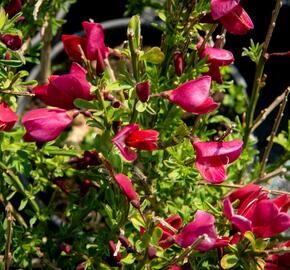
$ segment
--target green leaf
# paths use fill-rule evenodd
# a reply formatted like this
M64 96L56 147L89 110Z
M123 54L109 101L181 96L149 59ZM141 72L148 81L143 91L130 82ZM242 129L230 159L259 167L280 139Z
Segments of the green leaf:
M96 104L93 103L86 100L77 98L77 99L74 100L74 105L79 108L82 109L96 109Z
M137 15L135 15L130 19L127 30L127 35L128 37L132 37L133 41L134 49L139 49L140 47L141 30L140 21L140 17Z
M163 52L161 51L159 47L154 47L150 49L142 55L140 56L140 60L143 60L149 62L149 63L158 64L162 63L165 57Z
M20 211L24 209L28 202L28 199L23 199L20 204L19 208L17 209Z
M129 265L134 263L135 259L134 255L131 253L129 253L126 257L121 260L122 263Z
M250 241L251 245L254 250L256 249L256 242L254 234L250 231L247 231L244 235L244 237Z
M12 67L19 67L23 65L23 62L20 60L8 60L0 59L0 63L4 65L6 65Z
M227 254L223 256L220 263L222 268L225 269L229 269L233 267L237 264L239 260L237 256L233 254Z
M5 23L7 18L6 15L4 8L0 6L0 30L1 30Z
M140 101L139 100L136 104L136 110L139 112L144 112L146 110L147 104Z

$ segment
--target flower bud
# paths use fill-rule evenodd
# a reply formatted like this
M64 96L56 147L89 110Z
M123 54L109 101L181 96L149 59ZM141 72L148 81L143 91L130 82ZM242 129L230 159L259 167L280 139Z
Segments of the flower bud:
M102 53L100 49L97 49L96 54L96 75L100 77L102 77L104 72L105 67L104 60Z
M22 45L22 38L17 35L10 34L6 34L2 36L1 35L1 40L6 46L12 50L19 50Z
M137 84L136 87L136 93L140 101L143 102L143 103L148 101L150 96L150 81L147 80L147 81L142 82Z
M157 257L156 253L156 249L152 246L149 246L148 251L148 256L149 260L151 260Z
M183 65L184 63L183 58L183 54L179 51L177 50L174 54L174 63L175 69L177 76L181 76L183 72Z
M6 13L10 16L8 17L13 17L16 13L20 12L22 8L22 4L21 0L11 0L7 6L5 6L5 9Z
M71 252L71 246L65 243L61 243L60 246L60 250L65 253L68 254L72 253Z

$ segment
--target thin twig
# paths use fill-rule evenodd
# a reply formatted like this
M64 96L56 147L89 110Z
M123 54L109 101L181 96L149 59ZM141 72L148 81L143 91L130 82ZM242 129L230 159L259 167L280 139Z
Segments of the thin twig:
M6 239L5 252L4 256L5 270L9 270L10 265L11 261L11 255L10 250L12 241L13 227L13 217L12 213L13 209L11 208L11 204L8 204L6 207L7 222Z
M49 21L48 13L45 17L45 21L43 26L42 39L43 45L41 50L40 61L40 75L39 80L40 84L44 84L47 83L48 77L50 75L51 71L51 49L52 33L52 29L51 24Z
M236 189L244 187L246 185L240 184L224 184L226 183L221 184L217 184L202 182L198 182L197 185L210 186L219 187L223 187L227 188ZM267 189L263 187L262 188L263 190L270 193L274 195L281 195L285 194L290 196L290 192L278 190Z
M286 106L287 100L288 95L290 91L290 87L289 86L285 92L285 95L283 100L281 104L271 132L270 138L263 156L263 158L261 163L261 167L259 176L261 179L264 175L264 173L269 156L274 142L274 137L275 137L282 118L283 116L283 112Z
M267 108L262 110L260 114L258 115L253 124L251 127L250 133L252 133L267 117L283 100L284 99L286 94L288 90L286 90L271 103Z
M259 97L260 91L263 85L263 74L265 65L267 58L266 59L268 47L273 33L273 32L280 9L282 6L282 1L280 0L276 0L276 4L274 10L273 10L271 19L262 49L262 51L261 55L257 64L255 76L252 89L252 92L248 109L246 120L246 124L244 136L244 147L245 149L250 135L250 129L252 125L256 106Z
M253 180L252 183L261 183L266 181L272 178L277 176L281 176L285 174L287 171L287 169L283 167L280 167L271 172L267 174L266 174L262 177L258 177L258 178Z
M4 90L0 89L0 93L13 95L22 96L30 96L32 97L36 95L32 93L18 91L3 89Z
M207 234L202 234L204 235L199 236L194 242L191 246L184 250L182 254L172 259L164 268L164 269L168 269L170 267L176 264L177 262L182 261L201 243L207 236L208 238Z
M0 202L2 202L4 206L9 205L12 210L13 217L17 220L17 222L23 226L23 227L27 229L28 228L28 224L27 226L26 222L19 212L17 212L17 211L9 201L5 200L6 199L2 196L4 195L0 193Z

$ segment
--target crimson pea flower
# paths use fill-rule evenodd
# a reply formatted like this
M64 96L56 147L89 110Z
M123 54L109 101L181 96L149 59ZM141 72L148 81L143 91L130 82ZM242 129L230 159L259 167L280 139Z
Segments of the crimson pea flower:
M4 100L1 104L0 102L0 131L10 131L18 120L18 118L17 114L13 111L11 109L5 101Z
M266 192L261 189L257 190L256 186L250 186L252 190L248 195L248 197L241 201L236 211L233 209L230 196L223 201L225 215L231 222L234 225L243 233L247 231L252 231L255 235L257 237L265 238L274 236L286 230L290 227L290 218L287 212L290 206L290 197L286 194L271 200L269 200ZM245 188L243 188L242 192L236 191L234 195L238 198L237 194L242 194L242 197L245 197Z
M194 148L196 152L196 160L195 165L199 172L206 181L217 184L223 182L226 178L226 171L225 166L233 162L240 156L242 149L243 142L240 140L236 140L225 142L202 142L195 138L192 142Z
M114 176L116 182L124 194L127 198L129 202L131 202L134 207L139 208L140 206L140 202L138 198L137 194L135 191L131 181L126 175L119 173Z
M266 259L266 264L264 269L267 270L286 270L290 269L290 252L288 251L289 252L278 254L273 254L269 255ZM287 241L275 247L278 248L285 248L290 247L290 240Z
M216 231L214 226L215 220L214 216L204 211L198 210L195 215L195 219L184 227L179 234L176 235L175 240L176 244L184 248L191 246L197 239L203 235L205 235L205 239L201 240L201 242L194 249L201 251L205 251L210 249L214 247L217 237Z
M84 21L82 24L85 32L85 36L81 37L76 35L62 35L62 40L66 53L70 56L73 61L81 61L81 54L79 46L81 47L87 59L92 61L97 59L97 73L101 72L100 67L103 67L103 62L106 57L108 53L108 49L104 43L104 34L102 25L98 23Z
M16 13L20 12L22 8L22 4L21 0L12 0L5 6L5 10L6 12L9 16L10 17L14 16Z
M38 86L33 88L32 92L46 104L46 105L53 106L69 110L75 108L73 101L77 98L88 100L92 99L90 92L90 85L86 79L86 70L75 62L73 62L69 74L59 75L61 76L55 75L49 77L49 83L44 85Z
M211 15L214 20L217 20L222 23L225 28L229 33L237 35L241 35L246 34L249 30L254 28L254 26L251 19L244 9L239 5L240 0L211 0Z
M175 242L174 238L175 232L160 223L158 226L158 227L162 229L163 232L161 237L159 241L159 245L164 249L166 249L170 247ZM173 216L166 218L165 221L175 229L178 230L182 225L182 218L178 215L173 215Z
M22 44L22 39L19 35L11 34L4 34L6 35L2 35L0 39L6 46L12 50L17 50L21 48Z
M116 264L118 265L120 262L122 258L122 256L120 252L118 250L116 253L116 247L115 243L111 240L110 239L108 243L109 247L110 255L110 259L112 259L112 263L115 265Z
M233 54L229 51L224 49L218 48L212 48L208 47L204 49L200 52L200 57L203 58L207 57L207 61L209 64L209 69L208 73L214 81L215 81L220 84L222 83L222 77L219 69L221 66L225 66L231 64L234 60Z
M140 130L140 129L138 124L129 124L120 131L112 140L112 141L119 149L124 158L129 161L133 161L138 157L135 151L130 148L136 148L136 149L153 151L157 149L157 142L159 134L156 130Z
M61 134L64 130L66 128L71 124L74 117L79 113L77 110L67 111L63 109L55 108L43 108L37 109L27 112L23 117L22 122L26 130L26 133L23 140L31 142L33 141L38 142L47 142L53 140Z
M218 107L218 105L209 95L210 88L211 82L211 76L203 76L195 80L191 80L181 85L175 89L167 91L160 93L160 96L164 97L169 99L169 101L179 106L186 111L195 114L205 114L214 110Z

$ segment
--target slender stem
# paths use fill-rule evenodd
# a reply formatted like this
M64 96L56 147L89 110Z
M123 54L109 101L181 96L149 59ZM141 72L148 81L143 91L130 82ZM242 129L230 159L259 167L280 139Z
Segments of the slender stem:
M5 89L1 90L3 89L0 89L0 93L13 95L20 96L31 96L31 97L35 96L35 94L26 92L17 91Z
M262 84L263 78L263 73L265 64L267 59L266 57L268 48L272 35L276 22L280 9L282 5L282 1L280 0L276 0L276 4L274 10L273 10L271 19L265 39L264 43L263 44L262 53L257 64L255 76L252 89L252 92L248 109L248 112L246 118L246 124L244 136L244 148L246 148L250 134L250 129L252 125L256 106L263 83Z
M271 172L267 174L266 174L262 177L258 177L258 178L253 180L252 183L261 183L266 181L272 178L277 176L281 176L285 174L287 171L287 169L283 167L280 167Z
M101 91L101 87L99 86L97 86L97 91L96 91L98 99L100 102L101 108L104 112L103 116L104 122L106 129L110 128L109 127L109 122L107 114L107 112L103 96Z
M227 136L233 132L233 127L229 127L224 133L223 135L219 137L216 141L218 142L222 142Z
M28 196L24 187L22 183L18 177L9 169L8 168L5 164L0 161L0 170L1 170L8 176L9 176L13 183L14 187L26 197L29 201L32 207L36 213L39 213L39 207L35 200L30 196Z
M263 157L261 164L261 167L259 176L260 178L264 176L264 173L269 156L274 142L274 137L275 137L282 118L283 116L283 112L286 106L287 100L288 95L290 91L290 87L288 87L285 93L284 99L280 105L280 107L271 132L270 138L265 151Z
M246 185L238 184L224 184L226 183L220 184L215 184L202 182L198 182L197 185L210 186L220 187L224 187L234 189L236 189L244 187ZM290 192L278 190L275 190L267 189L263 187L263 190L275 195L279 195L283 194L290 195Z
M80 156L80 153L78 151L72 150L49 150L45 149L44 152L50 155L54 155L67 156L71 156L73 157Z
M25 228L29 228L28 227L25 220L24 219L20 214L13 206L10 202L5 200L5 198L4 198L2 193L0 193L0 202L2 202L4 206L6 205L10 207L12 211L13 216L18 222L20 224Z
M209 237L205 234L199 236L194 242L191 246L184 250L182 254L172 259L164 268L164 269L168 269L170 267L176 264L177 262L182 261L197 247L206 237Z
M50 23L49 20L48 13L45 17L45 21L43 27L44 27L42 35L42 39L43 45L41 50L40 61L40 76L39 80L41 84L47 83L48 77L50 75L51 71L51 50L52 32L52 28Z
M267 117L283 100L284 99L286 94L288 90L285 90L283 94L279 96L265 109L263 109L259 115L255 120L251 127L251 128L250 132L252 133Z
M5 266L5 270L9 270L10 265L11 261L11 255L10 251L12 240L12 236L13 230L12 225L13 227L13 217L12 213L13 209L11 208L11 204L8 204L6 207L7 223L7 227L5 251L4 258Z

